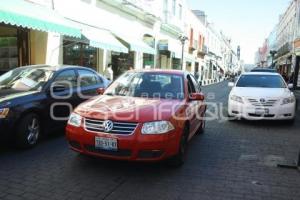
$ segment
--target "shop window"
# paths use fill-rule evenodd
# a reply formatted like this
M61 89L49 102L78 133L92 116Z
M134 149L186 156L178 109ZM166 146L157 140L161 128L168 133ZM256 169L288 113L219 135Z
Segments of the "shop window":
M21 65L27 65L29 64L28 41L28 30L5 25L0 25L0 74L1 74L17 67Z
M64 64L69 65L75 65L87 67L91 68L95 70L97 69L97 49L88 45L88 44L81 43L70 41L64 41L63 61Z

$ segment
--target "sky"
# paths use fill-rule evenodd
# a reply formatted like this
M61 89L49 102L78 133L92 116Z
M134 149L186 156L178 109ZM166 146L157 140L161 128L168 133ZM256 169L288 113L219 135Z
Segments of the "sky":
M248 64L254 64L255 53L265 40L278 22L279 18L279 15L283 14L289 5L291 0L187 0L188 4L191 9L197 9L205 11L209 21L210 22L214 23L215 27L223 31L224 34L230 37L233 41L233 45L235 46L239 44L241 47L241 58Z

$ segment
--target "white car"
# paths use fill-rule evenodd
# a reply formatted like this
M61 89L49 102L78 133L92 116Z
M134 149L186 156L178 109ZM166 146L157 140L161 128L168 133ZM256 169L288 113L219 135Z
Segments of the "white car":
M233 87L230 93L228 103L228 116L229 116L251 120L289 120L293 121L295 119L296 103L296 99L294 94L290 89L294 86L291 84L287 85L281 75L277 73L261 72L251 72L249 73L245 73L240 76L236 83L229 82L229 87Z

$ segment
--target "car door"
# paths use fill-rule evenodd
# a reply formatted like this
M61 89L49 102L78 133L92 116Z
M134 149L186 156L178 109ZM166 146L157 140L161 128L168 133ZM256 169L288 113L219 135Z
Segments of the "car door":
M198 117L197 116L198 125L199 127L202 122L202 116L203 118L205 113L206 107L206 106L204 102L202 101L197 101L197 108L195 108L195 111ZM197 93L201 93L201 88L199 84L196 80L194 76L192 75L190 75L190 77L194 85L196 92Z
M79 104L84 101L88 99L98 95L97 90L97 89L106 87L104 85L104 84L103 80L95 73L93 71L86 69L79 69L78 71L77 69L78 77L78 90L77 104Z
M199 102L197 101L193 101L189 100L188 102L188 106L187 115L190 122L190 137L192 137L195 133L199 127L199 124L197 118L197 113ZM188 76L187 74L188 88L188 93L189 97L192 93L196 93L197 91L195 85L192 80L190 73Z
M77 88L77 76L75 70L71 69L67 69L57 73L52 80L47 89L47 93L48 97L47 103L48 111L51 123L53 127L64 125L68 118L70 114L76 106Z

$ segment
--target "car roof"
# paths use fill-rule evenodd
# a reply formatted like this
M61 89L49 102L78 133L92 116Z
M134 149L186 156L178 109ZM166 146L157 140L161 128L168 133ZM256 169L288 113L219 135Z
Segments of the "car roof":
M158 73L169 74L178 75L182 75L186 74L186 72L181 70L164 69L141 69L139 70L130 70L131 72L135 72L150 73Z
M27 66L22 66L18 68L21 69L25 69L30 68L34 69L41 68L45 68L52 71L58 71L66 69L88 69L93 70L87 67L78 66L72 65L29 65Z
M257 67L253 69L252 68L251 72L257 72L255 71L260 72L258 71L267 72L276 72L276 70L271 68L265 68Z
M276 72L272 73L268 72L246 72L241 75L274 75L272 76L277 75L279 76L280 74Z

